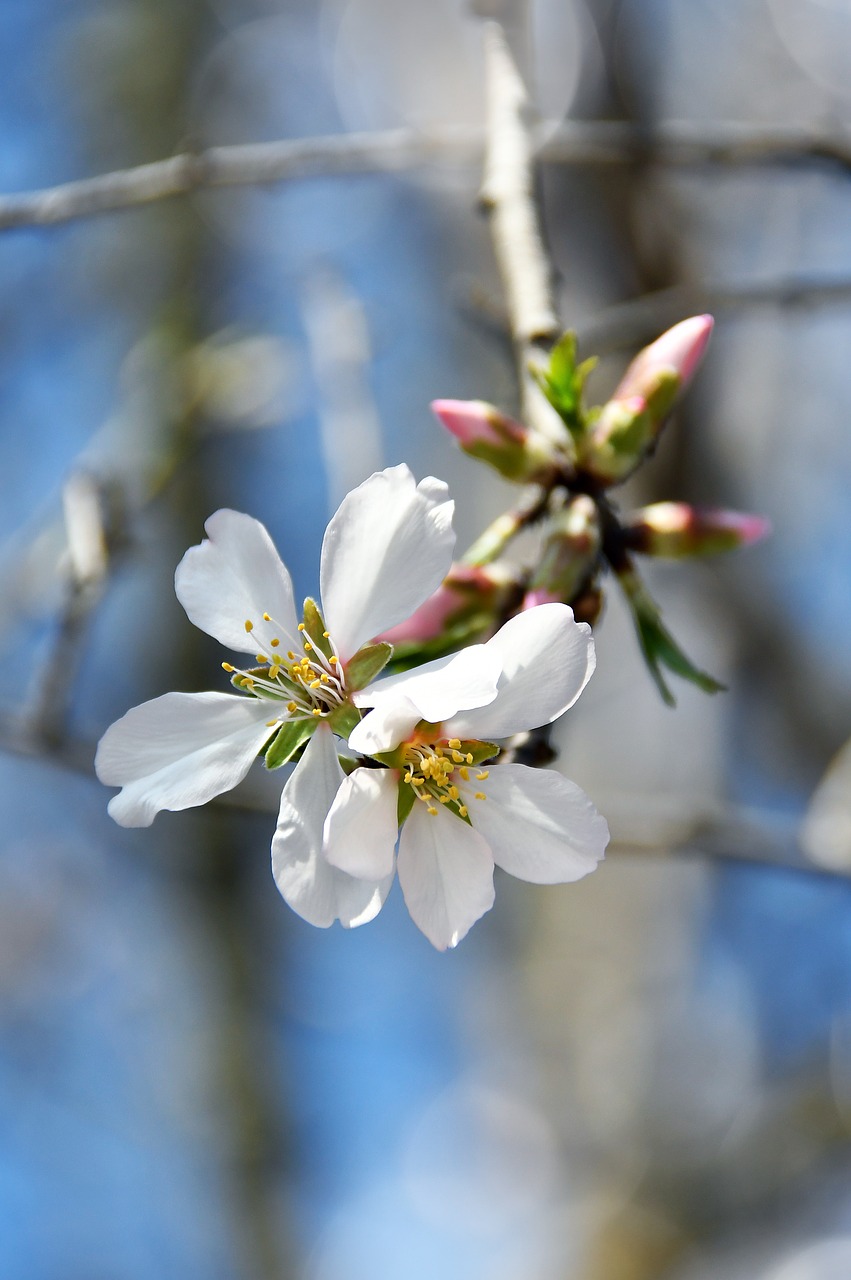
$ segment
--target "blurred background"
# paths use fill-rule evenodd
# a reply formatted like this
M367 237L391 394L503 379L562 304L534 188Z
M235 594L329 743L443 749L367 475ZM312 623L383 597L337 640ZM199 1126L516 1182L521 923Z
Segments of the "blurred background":
M851 1274L851 761L829 764L851 733L849 432L851 5L839 0L535 0L523 20L538 109L546 120L622 120L647 133L672 120L699 131L737 120L754 141L755 162L691 161L647 146L598 162L543 165L539 190L563 319L602 360L591 389L602 400L637 347L695 310L717 314L709 357L653 462L623 495L625 504L671 498L757 510L774 522L771 541L725 560L657 568L652 589L688 653L731 687L714 699L679 684L676 710L661 705L614 591L598 631L598 674L559 730L560 763L609 817L615 839L607 862L580 885L541 889L498 876L497 904L454 953L436 954L407 918L397 886L378 920L355 932L313 930L286 908L271 881L268 852L281 777L253 779L234 805L160 816L149 831L117 829L90 769L94 741L129 706L168 690L222 688L216 646L188 624L172 593L173 568L212 510L228 504L265 521L303 594L316 590L321 532L343 493L377 467L403 462L451 483L462 548L511 500L511 489L452 448L428 413L432 397L481 398L516 409L514 370L487 226L476 213L481 151L465 144L419 161L215 190L56 226L0 234L0 649L3 659L0 876L0 1274L9 1280L435 1280L841 1280ZM7 0L0 11L0 191L22 192L210 146L409 128L474 132L484 124L481 15L461 0ZM780 125L841 140L845 157L815 145L760 164L760 138ZM106 577L90 528L102 516L112 551Z

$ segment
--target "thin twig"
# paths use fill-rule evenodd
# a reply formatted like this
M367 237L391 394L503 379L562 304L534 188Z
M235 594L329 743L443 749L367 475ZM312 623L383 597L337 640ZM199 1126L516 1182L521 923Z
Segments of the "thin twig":
M108 568L107 536L104 528L100 485L94 477L84 472L74 472L63 488L63 506L68 548L65 595L52 646L36 678L33 703L27 719L26 738L32 742L59 746L65 738L67 712L91 617L104 589Z
M643 295L629 301L611 306L595 319L583 322L580 343L582 350L602 354L635 348L656 337L660 331L684 317L706 311L734 310L764 306L799 308L847 303L851 298L851 278L787 277L774 280L736 284L709 283L675 286Z
M402 171L439 161L479 161L485 144L484 134L478 129L456 127L427 133L406 129L216 147L38 190L0 195L0 230L59 224L90 216L142 206L207 188L266 185L315 176ZM729 122L702 123L683 121L662 122L645 130L621 121L571 121L560 124L550 121L531 126L528 134L539 161L563 165L619 165L651 160L669 166L794 166L820 164L851 171L851 132Z

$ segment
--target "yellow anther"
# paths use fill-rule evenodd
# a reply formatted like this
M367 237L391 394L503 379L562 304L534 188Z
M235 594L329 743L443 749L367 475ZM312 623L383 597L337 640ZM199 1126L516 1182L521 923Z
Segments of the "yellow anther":
M452 758L455 763L460 764L464 761L464 756L457 750L453 750L452 754Z
M471 766L474 758L472 753L467 753L466 758L466 763Z
M460 740L456 738L448 740L448 747L456 749L460 748Z
M266 622L271 621L271 617L268 612L264 612L263 614L263 618Z
M427 807L427 811L430 815L434 816L438 813L438 809L435 807L430 805Z
M479 800L485 800L486 796L484 792L475 792L475 798Z
M317 708L313 708L312 713L316 718L322 715L321 709Z
M308 686L312 689L319 688L321 684L321 680L317 678L310 682Z
M456 786L453 785L449 787L449 796L454 800L459 800L459 791Z
M448 804L450 801L450 797L445 795L441 795L438 799L440 804Z
M233 673L235 671L235 667L231 664L227 662L222 662L221 666L223 670L229 673Z
M304 640L304 649L310 651L313 647L309 640Z
M265 664L270 660L264 655L259 652L256 656L256 660L260 665Z
M290 701L287 705L287 710L291 713L297 712L298 707L294 701Z
M415 774L412 779L413 785L418 786L422 786L425 780L424 778Z
M288 659L293 660L294 660L296 656L294 652L292 651L288 651L287 654Z
M266 726L269 727L273 727L278 724L278 720L274 719L276 720L271 720L267 722L266 721Z
M330 632L326 630L321 634L323 634L323 638L330 638Z
M329 663L335 667L339 662L339 658L335 655L331 655L329 658Z
M277 648L280 644L279 638L273 638L270 642L270 647Z
M489 770L483 770L476 773L477 780L482 781L486 780L489 775Z
M464 781L469 781L469 772L466 766L462 766L459 770L460 775Z
M300 632L304 632L305 630L305 624L302 622L298 624L298 628L297 628Z
M460 804L458 812L461 817L468 817L468 812L466 806Z
M253 630L254 626L253 622L250 620L246 620L244 624L246 632L249 633Z
M404 777L404 783L408 784L411 783L413 775L409 770Z
M321 683L326 684L330 682L330 677L326 673L322 673L320 677Z
M253 690L255 682L252 678L246 677L243 683L246 688Z

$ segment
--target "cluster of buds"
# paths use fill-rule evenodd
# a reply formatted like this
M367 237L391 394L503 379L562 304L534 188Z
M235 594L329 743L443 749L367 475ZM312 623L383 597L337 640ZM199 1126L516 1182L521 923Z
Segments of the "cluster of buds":
M540 500L499 517L434 596L405 625L404 634L387 634L404 661L419 661L493 633L510 613L550 601L571 604L578 619L594 623L603 605L601 581L605 569L613 571L631 608L642 652L665 701L674 701L662 674L663 667L711 692L722 686L691 663L662 624L660 612L640 578L633 558L635 554L669 558L702 556L730 550L758 541L769 529L761 517L722 510L696 508L680 502L659 502L623 518L611 494L653 453L663 429L703 359L713 329L713 317L700 314L674 326L636 356L604 406L585 407L584 386L595 360L577 362L575 336L569 332L554 346L544 367L531 371L561 421L561 434L545 435L481 401L437 400L431 408L465 453L486 462L511 481L539 486ZM499 557L520 528L539 522L542 535L537 563L525 570L507 567Z

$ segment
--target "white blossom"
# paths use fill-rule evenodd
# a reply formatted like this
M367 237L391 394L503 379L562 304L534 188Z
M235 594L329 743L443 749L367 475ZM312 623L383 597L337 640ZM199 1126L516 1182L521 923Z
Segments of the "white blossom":
M470 650L409 674L382 679L357 698L373 708L352 732L349 745L390 767L358 767L342 781L324 824L324 850L329 863L363 881L386 883L396 869L411 918L438 949L453 947L494 903L494 864L527 881L550 884L577 880L595 868L608 842L608 826L581 789L555 771L510 764L482 767L496 749L490 741L551 723L575 702L593 672L596 657L589 626L576 623L568 606L546 603L512 618L476 655L477 666L490 673L496 663L496 694L474 707L463 697Z
M253 655L245 667L221 664L242 692L169 693L132 709L108 729L97 748L96 769L101 782L122 788L109 804L109 812L121 826L148 826L160 810L178 810L200 805L240 782L264 747L286 759L308 740L302 757L284 790L274 849L274 876L283 896L299 914L322 927L338 918L348 926L363 923L379 910L387 889L380 876L367 886L324 862L320 845L322 820L344 776L337 760L333 729L345 734L357 718L350 696L367 682L371 666L387 657L364 647L371 638L403 621L439 586L450 566L454 541L451 503L445 484L429 476L418 485L405 465L374 474L345 498L325 531L320 566L321 609L306 601L304 621L298 622L290 576L262 523L233 510L219 510L205 523L207 538L186 553L175 574L175 591L190 620L231 650ZM492 684L473 681L471 699L493 697Z

